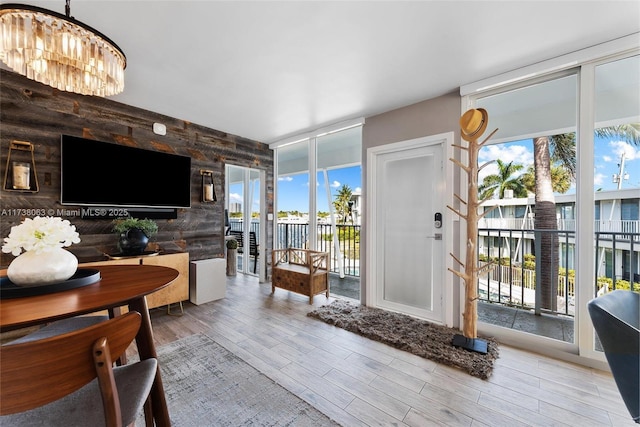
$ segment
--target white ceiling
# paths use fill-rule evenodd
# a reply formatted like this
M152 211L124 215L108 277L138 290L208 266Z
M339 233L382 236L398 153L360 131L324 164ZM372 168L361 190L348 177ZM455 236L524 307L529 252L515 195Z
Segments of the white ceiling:
M640 1L255 1L119 1L71 0L71 16L104 33L123 49L128 59L124 92L111 98L117 101L262 142L270 142L351 118L370 116L458 90L460 86L620 37L640 32ZM22 1L64 14L64 0L42 1Z

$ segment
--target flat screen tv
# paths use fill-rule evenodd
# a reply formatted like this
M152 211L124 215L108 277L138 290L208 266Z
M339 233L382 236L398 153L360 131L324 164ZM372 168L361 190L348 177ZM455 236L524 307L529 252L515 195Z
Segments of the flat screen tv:
M61 141L61 204L68 205L130 207L153 208L188 208L191 204L191 161L190 157L86 139L62 134Z

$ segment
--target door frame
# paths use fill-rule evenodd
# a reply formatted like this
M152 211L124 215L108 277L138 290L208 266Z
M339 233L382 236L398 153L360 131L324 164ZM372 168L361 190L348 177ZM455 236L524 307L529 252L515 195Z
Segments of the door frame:
M442 151L442 178L439 183L442 189L442 205L443 224L441 230L445 255L442 260L442 293L441 304L442 322L448 326L457 326L459 317L459 306L460 289L454 286L453 274L446 269L452 265L451 257L447 254L459 252L454 250L454 246L458 246L460 218L454 219L454 215L445 205L455 206L453 200L454 177L452 163L448 160L453 157L454 132L448 132L367 148L367 162L366 183L367 187L366 208L367 216L365 230L367 243L365 250L366 267L364 271L365 277L366 295L364 303L368 306L375 306L377 298L376 262L378 254L376 225L377 221L377 214L376 210L378 190L376 181L377 173L377 160L378 156L395 152L435 145L441 145Z
M251 271L248 250L246 250L247 256L243 260L243 265L241 273L258 276L259 282L263 283L267 281L266 275L267 255L266 247L267 229L267 214L265 189L266 181L266 174L264 170L229 163L225 165L225 181L226 185L225 194L225 208L229 210L229 197L230 191L229 168L233 167L238 169L242 169L243 203L243 224L251 224L252 218L252 202L249 188L252 184L251 176L251 172L259 172L259 189L260 193L259 198L260 203L259 220L259 233L260 237L259 248L259 259L257 271L255 274ZM243 239L246 243L250 241L249 236L250 227L243 227Z

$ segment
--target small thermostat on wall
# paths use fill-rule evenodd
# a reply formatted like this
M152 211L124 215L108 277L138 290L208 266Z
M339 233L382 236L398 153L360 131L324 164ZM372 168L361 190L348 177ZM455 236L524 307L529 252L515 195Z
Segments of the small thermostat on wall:
M158 135L162 135L162 136L166 135L166 127L164 124L160 123L154 123L153 126L153 132Z

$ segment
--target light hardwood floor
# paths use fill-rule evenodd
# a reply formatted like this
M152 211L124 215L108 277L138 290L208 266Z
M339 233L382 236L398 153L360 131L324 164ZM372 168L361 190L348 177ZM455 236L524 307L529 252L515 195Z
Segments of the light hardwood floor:
M367 339L306 316L309 311L328 302L324 295L317 295L311 307L306 297L279 289L271 296L271 284L259 284L255 277L239 275L227 280L227 298L198 306L186 303L183 317L169 316L164 309L151 310L152 320L157 346L193 334L204 333L289 390L314 406L344 426L429 426L436 425L477 426L634 426L610 374L502 345L493 374L487 381L472 377L461 371L433 362Z

